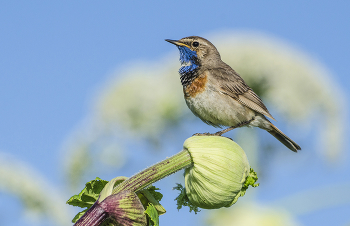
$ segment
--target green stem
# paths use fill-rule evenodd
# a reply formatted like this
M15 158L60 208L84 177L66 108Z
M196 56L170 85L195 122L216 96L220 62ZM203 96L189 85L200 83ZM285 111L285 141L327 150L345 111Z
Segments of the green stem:
M177 154L158 163L146 169L126 180L120 184L114 189L112 194L115 194L121 191L126 190L130 190L136 192L141 190L147 186L159 180L184 168L188 167L192 164L192 160L190 155L187 150L183 150Z

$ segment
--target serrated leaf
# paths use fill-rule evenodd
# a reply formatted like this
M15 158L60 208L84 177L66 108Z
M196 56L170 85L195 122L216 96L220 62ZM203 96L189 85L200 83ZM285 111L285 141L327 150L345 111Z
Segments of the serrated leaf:
M86 184L86 192L83 194L93 197L98 197L100 193L108 182L108 181L103 180L97 177L96 178L96 179L91 181L87 183Z
M172 188L174 189L172 190L177 190L181 192L175 200L177 201L177 208L179 211L182 207L183 206L187 206L191 209L189 210L190 212L194 211L196 215L199 211L200 212L199 208L191 203L191 202L186 194L186 191L185 186L184 188L182 184L177 183L177 186Z
M243 196L248 188L250 186L255 187L259 186L259 183L256 183L256 182L258 179L257 173L251 168L250 167L250 172L246 179L246 180L241 190L241 196Z
M149 203L149 204L146 210L145 209L145 214L147 214L149 218L149 225L158 226L159 226L159 217L158 212L155 207L152 203Z
M66 203L73 206L77 206L83 208L88 208L80 212L74 217L72 221L73 223L77 221L87 210L89 208L95 203L98 198L100 193L104 187L108 182L97 177L96 178L96 179L86 183L84 189L77 195L72 196Z
M163 194L159 192L156 191L161 189L154 187L156 186L151 186L148 188L147 189L158 202L160 202L163 197Z
M75 195L71 197L66 203L70 205L74 206L83 207L81 206L82 202L79 195Z
M100 194L89 194L85 193L81 195L81 200L86 203L91 203L93 204L97 199L99 195Z
M86 183L85 188L77 195L72 196L66 203L70 205L77 206L83 208L87 207L91 207L95 201L96 201L100 193L104 187L108 182L97 177L96 177L96 179Z
M160 190L161 189L154 187L156 186L151 186L139 192L138 195L145 208L147 208L148 204L148 203L152 203L156 209L158 213L158 215L161 215L165 213L166 212L165 208L158 202L162 199L163 195L159 192L154 191L156 190Z

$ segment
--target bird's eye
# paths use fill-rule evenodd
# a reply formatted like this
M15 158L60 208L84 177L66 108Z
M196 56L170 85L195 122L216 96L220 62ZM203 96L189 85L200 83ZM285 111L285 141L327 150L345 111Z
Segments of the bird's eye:
M196 41L192 43L193 48L194 47L198 47L199 46L199 42Z

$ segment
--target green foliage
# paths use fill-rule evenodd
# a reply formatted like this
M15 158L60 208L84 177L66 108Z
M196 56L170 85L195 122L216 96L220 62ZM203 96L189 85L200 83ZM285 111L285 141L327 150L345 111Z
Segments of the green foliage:
M159 226L159 217L158 212L155 207L152 203L148 203L150 204L147 207L147 208L144 213L147 214L148 218L148 225L153 226Z
M100 193L104 187L108 182L97 177L96 178L96 179L86 183L84 189L77 195L72 196L66 203L70 205L77 206L83 208L87 207L88 208L89 208L95 203L98 198Z
M108 181L100 179L101 178L96 177L96 179L92 180L86 184L83 190L77 195L72 196L66 203L73 206L77 206L82 208L86 208L75 216L72 221L74 223L78 221L92 205L96 202L100 195L103 189L107 185ZM142 191L144 194L140 195L139 197L144 205L146 209L145 213L149 219L149 225L159 226L159 218L158 220L159 215L165 213L165 209L158 203L162 198L163 196L160 192L156 191L160 189L153 186L149 186L148 188ZM102 223L101 226L111 226L115 225L115 221L108 219ZM112 181L116 184L121 183L122 180Z
M243 196L248 188L250 186L255 187L259 186L259 183L255 184L258 179L257 173L251 168L250 167L250 172L246 179L246 180L241 190L241 196Z
M77 195L72 196L66 203L73 206L77 206L82 208L86 208L86 209L80 212L73 218L72 222L75 223L91 206L95 203L98 198L100 193L105 186L108 182L97 177L96 178L96 179L86 183L84 189Z
M154 187L156 186L151 186L147 188L147 189L158 202L160 202L163 197L163 194L159 192L156 191L161 189Z
M186 194L186 190L181 184L177 183L177 186L172 189L177 190L181 192L175 200L177 201L177 208L179 211L182 207L183 206L188 206L190 208L190 212L194 211L196 215L198 211L199 213L200 211L197 206L193 205L190 201L187 195Z

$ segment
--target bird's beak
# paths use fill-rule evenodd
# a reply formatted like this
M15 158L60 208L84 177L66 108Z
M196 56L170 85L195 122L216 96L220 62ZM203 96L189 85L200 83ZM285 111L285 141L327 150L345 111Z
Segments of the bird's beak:
M164 39L166 40L164 41L166 41L173 44L177 46L183 46L189 48L191 47L177 40Z

